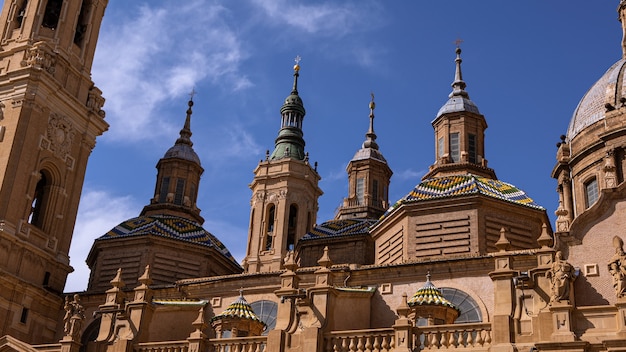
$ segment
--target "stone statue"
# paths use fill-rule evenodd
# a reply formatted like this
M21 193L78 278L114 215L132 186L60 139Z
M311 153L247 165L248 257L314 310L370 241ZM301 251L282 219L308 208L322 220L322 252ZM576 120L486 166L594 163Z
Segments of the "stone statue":
M616 295L619 298L626 297L626 254L623 248L623 241L620 237L616 236L613 239L613 245L615 249L615 253L611 259L608 264L608 269L611 274L613 278L613 285L615 289Z
M80 339L82 324L85 318L84 313L84 308L81 303L79 297L76 293L73 297L73 301L70 301L70 297L66 295L64 306L65 314L63 319L64 325L64 330L65 336L70 336L74 341L79 341Z
M557 302L566 301L570 301L570 292L571 282L575 279L575 275L573 266L562 258L562 251L556 251L555 258L550 268L546 273L546 277L550 279L551 284L550 297L550 304Z

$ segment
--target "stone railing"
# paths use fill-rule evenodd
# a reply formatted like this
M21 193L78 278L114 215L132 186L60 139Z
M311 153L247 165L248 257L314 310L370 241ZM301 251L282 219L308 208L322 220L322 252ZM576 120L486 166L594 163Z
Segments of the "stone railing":
M415 340L414 346L419 348L419 350L434 350L457 349L465 348L474 351L483 349L487 350L491 344L491 323L471 323L469 324L460 324L418 327L414 329L414 334Z
M324 338L325 351L340 352L362 352L366 351L377 352L390 352L394 350L395 345L393 329L370 329L366 330L356 330L333 332L325 335Z
M260 352L264 351L266 346L267 336L255 336L253 337L222 338L220 339L210 339L210 346L209 351L216 352Z
M173 341L157 342L141 343L137 344L135 348L135 352L188 352L188 341L184 340L182 341Z
M46 344L44 345L33 345L32 347L39 352L60 352L61 350L61 344Z

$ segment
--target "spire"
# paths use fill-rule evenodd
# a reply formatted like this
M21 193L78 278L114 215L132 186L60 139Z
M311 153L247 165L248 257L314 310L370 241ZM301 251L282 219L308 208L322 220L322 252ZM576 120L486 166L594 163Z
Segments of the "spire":
M452 85L453 90L449 97L451 98L455 96L461 96L465 98L469 99L469 95L465 90L467 84L463 81L461 67L462 60L460 55L462 51L458 45L461 41L457 40L456 57L455 62L456 64L455 79Z
M378 150L378 145L376 142L377 137L374 131L374 112L375 106L374 97L374 93L371 93L371 100L369 104L370 111L369 118L370 123L369 124L369 129L366 135L366 139L363 144L363 148L370 148Z
M185 144L191 147L193 144L190 138L192 134L190 127L190 121L192 113L193 99L193 95L195 95L195 89L190 94L190 99L188 102L188 108L186 112L186 117L185 122L183 127L180 131L180 137L176 141L175 145Z
M294 74L293 88L290 94L286 99L280 110L281 116L281 128L275 141L275 148L270 157L270 160L274 160L286 158L292 158L300 160L305 160L305 151L304 153L305 142L303 138L302 125L305 114L305 111L302 100L299 96L297 88L300 68L299 62L301 61L300 55L295 58L296 64L293 66Z

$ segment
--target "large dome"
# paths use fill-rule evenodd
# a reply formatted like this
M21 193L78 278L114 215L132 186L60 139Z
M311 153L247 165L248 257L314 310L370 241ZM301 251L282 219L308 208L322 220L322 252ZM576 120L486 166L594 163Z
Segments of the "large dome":
M609 68L603 76L591 87L578 104L568 128L567 137L570 141L578 134L587 127L603 119L604 119L608 103L613 107L619 107L616 106L626 91L624 76L621 74L625 67L626 59L621 59Z

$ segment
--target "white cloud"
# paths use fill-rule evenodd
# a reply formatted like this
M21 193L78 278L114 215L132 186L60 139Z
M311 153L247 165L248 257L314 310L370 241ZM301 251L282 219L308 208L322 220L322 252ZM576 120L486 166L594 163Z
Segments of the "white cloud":
M338 36L343 36L353 31L355 27L371 23L371 21L366 21L369 15L371 9L362 2L354 3L331 2L322 4L301 3L285 0L276 1L256 0L253 2L264 11L271 21L278 21L308 33L315 34Z
M65 291L70 292L81 291L86 289L90 272L85 262L88 254L95 239L103 235L124 220L134 217L138 214L139 203L129 196L114 196L104 191L85 191L81 197L79 209L70 251L71 266L76 270L68 276Z
M144 139L171 136L178 128L161 119L158 109L167 99L186 94L201 81L206 80L232 91L242 90L253 85L238 69L245 56L238 37L223 19L226 9L207 0L197 0L182 6L177 3L166 2L160 7L151 4L142 6L130 17L110 17L112 21L105 21L99 42L93 69L94 82L102 89L107 100L105 108L111 129L104 137L119 141L134 142Z
M421 179L421 177L425 175L426 171L424 170L417 170L417 171L410 169L406 169L394 173L394 178L401 180L415 180L419 183Z

